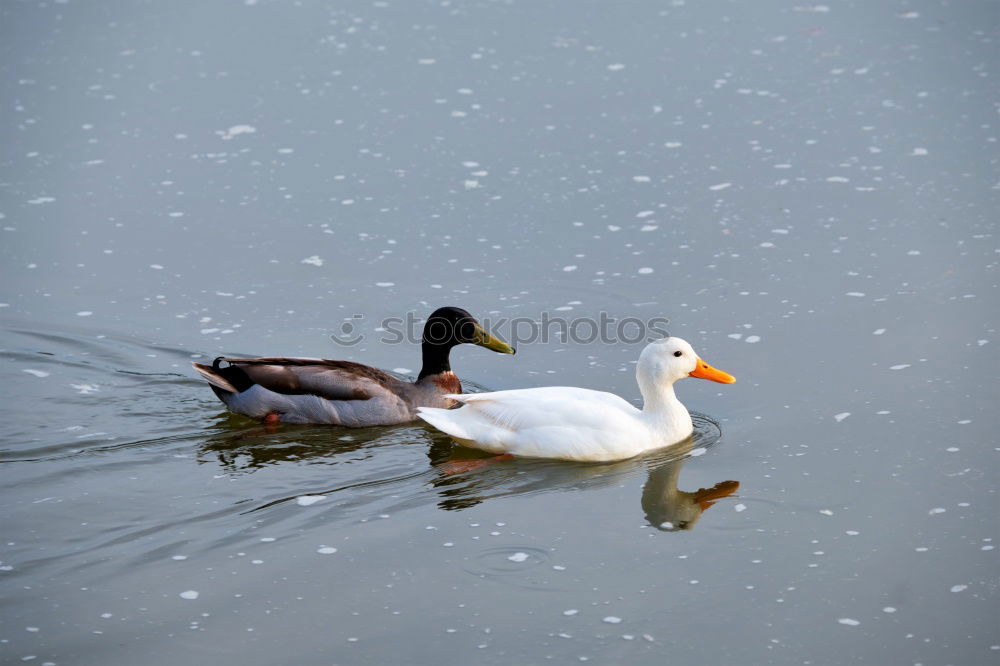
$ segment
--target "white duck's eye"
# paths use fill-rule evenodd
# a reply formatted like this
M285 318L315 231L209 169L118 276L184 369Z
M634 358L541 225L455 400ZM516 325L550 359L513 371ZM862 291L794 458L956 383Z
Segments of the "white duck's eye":
M682 356L682 352L678 350L679 351L675 351L673 355L676 357L680 357Z

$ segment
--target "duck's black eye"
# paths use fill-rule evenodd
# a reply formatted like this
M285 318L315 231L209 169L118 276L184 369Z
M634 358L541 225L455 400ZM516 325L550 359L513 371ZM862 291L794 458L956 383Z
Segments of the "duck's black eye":
M678 350L679 351L675 351L673 355L676 357L680 357L682 356L682 352Z

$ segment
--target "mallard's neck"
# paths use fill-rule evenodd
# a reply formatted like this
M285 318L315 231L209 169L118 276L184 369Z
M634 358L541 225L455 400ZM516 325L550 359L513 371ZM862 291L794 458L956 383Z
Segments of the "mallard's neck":
M418 382L429 376L452 371L451 370L449 359L450 353L453 345L446 345L436 344L425 341L422 344L422 367L417 380Z

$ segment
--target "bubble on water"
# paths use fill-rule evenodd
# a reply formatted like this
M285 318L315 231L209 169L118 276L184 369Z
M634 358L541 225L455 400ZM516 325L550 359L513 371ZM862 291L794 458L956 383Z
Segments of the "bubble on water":
M179 593L179 596L184 599L191 600L196 600L199 596L199 592L194 590L188 590L183 592Z

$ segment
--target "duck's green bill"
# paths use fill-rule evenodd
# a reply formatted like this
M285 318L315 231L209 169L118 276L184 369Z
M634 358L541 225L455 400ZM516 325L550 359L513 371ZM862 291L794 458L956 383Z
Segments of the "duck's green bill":
M473 337L473 343L499 353L515 354L516 350L506 343L490 335L486 330L477 325Z

